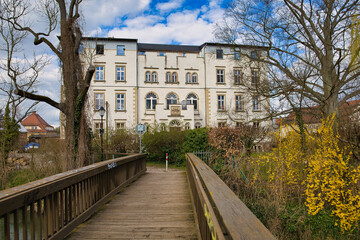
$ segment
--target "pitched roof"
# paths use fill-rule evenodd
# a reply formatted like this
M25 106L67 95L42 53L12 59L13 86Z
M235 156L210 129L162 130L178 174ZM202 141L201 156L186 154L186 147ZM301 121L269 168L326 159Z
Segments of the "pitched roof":
M305 124L312 124L321 123L322 113L318 105L310 107L300 109ZM359 100L348 101L343 104L340 106L341 118L346 118L354 114L354 107L359 106L360 102L360 98ZM295 119L295 113L294 111L290 113L289 114L289 115L284 118L283 119L283 123L288 124L288 123L292 123ZM279 125L280 123L280 119L275 119L275 124Z
M51 130L47 130L46 127L51 127L53 130L53 127L46 122L42 117L35 112L32 112L28 117L24 119L21 123L24 127L29 126L37 126L41 128L39 129L26 129L30 132L52 132Z
M200 50L200 46L192 45L180 45L160 44L156 44L142 43L138 43L138 51L156 51L175 52L199 52Z

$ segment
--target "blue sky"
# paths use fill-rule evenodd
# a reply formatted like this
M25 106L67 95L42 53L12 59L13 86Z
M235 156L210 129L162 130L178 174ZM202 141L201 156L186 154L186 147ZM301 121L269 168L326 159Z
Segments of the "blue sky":
M128 38L134 38L143 43L179 44L198 45L210 41L215 41L213 33L216 22L221 20L224 12L224 4L226 0L113 0L86 0L81 3L81 12L83 16L81 23L83 27L83 36L90 36ZM56 57L52 56L53 60L43 71L40 75L38 83L35 90L40 94L48 96L57 101L60 101L60 73L58 61ZM50 124L55 126L59 126L59 110L41 102L36 108L37 112ZM25 53L32 55L34 50L39 54L50 54L43 44L35 47L31 38L24 43L22 51L19 51L20 55ZM46 26L44 22L37 20L35 12L31 14L31 21L36 23L36 28L40 28ZM55 31L52 35L51 40L56 43L59 31Z

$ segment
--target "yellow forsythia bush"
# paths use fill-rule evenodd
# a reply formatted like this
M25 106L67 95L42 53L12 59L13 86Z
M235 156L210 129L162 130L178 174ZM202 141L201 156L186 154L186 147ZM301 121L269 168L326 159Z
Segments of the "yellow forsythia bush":
M360 170L360 166L355 167L351 165L351 154L344 156L345 149L340 149L338 142L339 137L333 133L334 116L322 121L322 125L314 132L310 134L306 133L307 144L305 153L302 148L300 134L289 128L284 131L280 128L279 133L274 134L278 143L278 147L271 152L262 157L257 163L266 169L269 182L271 187L275 189L280 197L284 199L296 188L301 191L305 199L305 205L310 215L315 215L320 211L324 209L330 209L336 220L334 224L339 226L343 232L351 230L358 225L360 218L360 191L359 186ZM259 177L255 174L254 178Z
M339 136L335 135L333 131L334 119L334 115L328 119L323 121L321 126L317 131L316 137L311 138L315 145L315 149L309 159L308 167L306 171L306 177L304 181L306 201L305 204L308 209L308 213L314 215L324 208L330 208L333 214L337 219L336 225L340 225L342 232L347 231L357 226L360 219L360 204L359 187L358 183L360 176L360 167L355 167L350 165L351 159L351 154L344 156L344 149L340 149L338 143Z

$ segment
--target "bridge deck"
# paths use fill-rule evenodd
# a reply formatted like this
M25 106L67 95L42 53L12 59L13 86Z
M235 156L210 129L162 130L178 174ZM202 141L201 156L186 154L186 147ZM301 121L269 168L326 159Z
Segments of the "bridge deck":
M184 171L176 170L171 169L167 174L163 169L149 167L147 173L119 194L102 209L86 222L78 227L69 237L69 239L197 239L197 235L189 189Z

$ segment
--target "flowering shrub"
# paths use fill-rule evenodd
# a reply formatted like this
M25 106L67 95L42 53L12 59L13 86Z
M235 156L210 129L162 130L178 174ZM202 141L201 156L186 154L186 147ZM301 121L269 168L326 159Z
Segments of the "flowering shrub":
M335 216L335 226L339 226L342 232L351 230L358 226L360 218L360 189L359 185L360 171L360 166L352 166L351 153L345 155L346 149L340 149L338 142L339 136L334 133L333 128L335 115L323 121L321 126L313 133L306 133L307 144L305 153L301 146L301 137L293 130L287 130L285 139L281 137L281 129L275 136L278 143L278 147L258 160L257 164L266 168L267 173L270 186L274 189L280 199L285 199L295 192L294 189L299 190L300 194L304 196L308 214L315 215L324 210L330 210L332 215Z
M355 167L351 165L351 154L344 155L345 149L340 149L338 145L338 140L339 136L333 133L334 116L322 122L321 126L317 131L317 137L312 138L313 143L316 147L314 152L309 158L309 164L306 173L306 177L304 181L306 188L305 192L306 200L305 204L308 209L308 213L314 215L324 208L330 208L332 213L337 219L335 225L339 225L342 231L350 230L357 226L360 219L360 203L359 186L358 181L360 177L360 166Z

